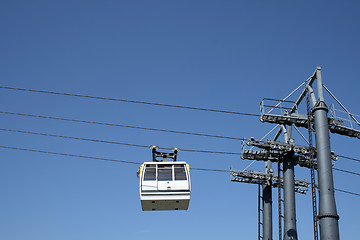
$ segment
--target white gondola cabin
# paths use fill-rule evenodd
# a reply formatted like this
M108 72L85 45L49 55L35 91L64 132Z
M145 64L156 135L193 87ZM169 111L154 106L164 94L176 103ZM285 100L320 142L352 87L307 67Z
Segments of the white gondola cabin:
M157 162L146 162L142 164L139 170L140 184L139 186L140 190L140 198L143 211L170 210L187 210L189 205L191 188L189 166L186 162L178 162L174 161L168 162Z

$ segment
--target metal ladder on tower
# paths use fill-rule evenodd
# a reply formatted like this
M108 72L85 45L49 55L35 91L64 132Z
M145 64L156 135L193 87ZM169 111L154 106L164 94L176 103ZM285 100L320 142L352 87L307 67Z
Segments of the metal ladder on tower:
M263 221L262 223L263 215L263 206L262 185L260 184L258 184L258 240L262 240L263 238L263 236L261 234L263 226Z
M309 99L309 95L308 94L306 101L307 99L307 107L308 125L309 145L309 149L310 149L309 153L310 161L311 169L310 167L311 177L311 184L312 198L313 218L314 236L314 240L318 240L319 239L318 235L317 206L316 195L315 172L314 155L314 151L313 144L312 135L311 116L310 103Z
M282 240L282 221L284 217L282 214L282 204L284 200L282 198L282 191L281 193L282 187L281 178L283 171L282 167L281 166L281 162L279 158L278 163L278 167L277 165L278 173L278 186L278 213L279 233L279 240Z

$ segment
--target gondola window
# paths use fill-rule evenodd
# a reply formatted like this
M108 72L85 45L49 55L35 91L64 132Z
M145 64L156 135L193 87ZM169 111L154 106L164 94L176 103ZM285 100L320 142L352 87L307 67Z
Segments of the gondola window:
M172 181L172 165L162 165L164 166L158 165L158 181Z
M146 168L144 175L144 180L147 181L152 181L156 180L156 165L150 164L151 165L147 165Z
M175 180L187 180L185 169L185 166L183 165L176 165L174 166Z

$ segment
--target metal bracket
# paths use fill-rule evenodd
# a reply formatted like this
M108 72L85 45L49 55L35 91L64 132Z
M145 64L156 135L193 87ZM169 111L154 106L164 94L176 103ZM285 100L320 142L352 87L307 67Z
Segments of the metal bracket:
M168 158L174 159L173 160L175 163L177 159L177 153L181 150L178 148L174 148L172 149L173 153L170 153L158 152L159 147L157 146L152 145L151 147L150 145L150 149L152 149L153 162L165 162L169 161ZM160 160L156 159L160 157L162 157L162 159Z
M295 163L302 167L311 168L310 161L310 154L312 154L313 158L316 158L316 149L298 145L294 143L289 144L270 140L261 141L251 138L246 141L246 145L261 148L264 150L257 151L251 150L247 150L243 149L241 157L242 159L255 160L268 161L275 162L282 161L283 155L288 152L293 151L299 155L294 155L295 159ZM331 152L332 161L336 161L339 157L333 152ZM317 164L315 161L315 169L317 169Z
M247 171L248 172L240 171L232 171L231 174L231 181L236 182L240 182L256 184L262 185L261 184L271 185L272 187L276 187L281 186L279 187L283 188L283 181L284 181L282 176L279 177L278 175L262 173L263 172ZM307 190L308 189L310 185L308 182L300 180L295 180L295 192L303 194L306 194Z

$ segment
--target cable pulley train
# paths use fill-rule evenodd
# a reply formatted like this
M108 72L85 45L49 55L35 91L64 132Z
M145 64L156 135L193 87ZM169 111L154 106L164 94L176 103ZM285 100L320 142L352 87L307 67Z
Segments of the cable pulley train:
M140 167L136 175L140 178L139 188L142 211L173 210L187 210L189 205L191 188L189 165L185 162L177 162L177 153L181 150L177 148L174 148L172 153L168 153L158 152L158 146L149 146L152 150L153 162L144 162ZM156 159L162 157L161 161ZM168 158L173 159L169 162Z

